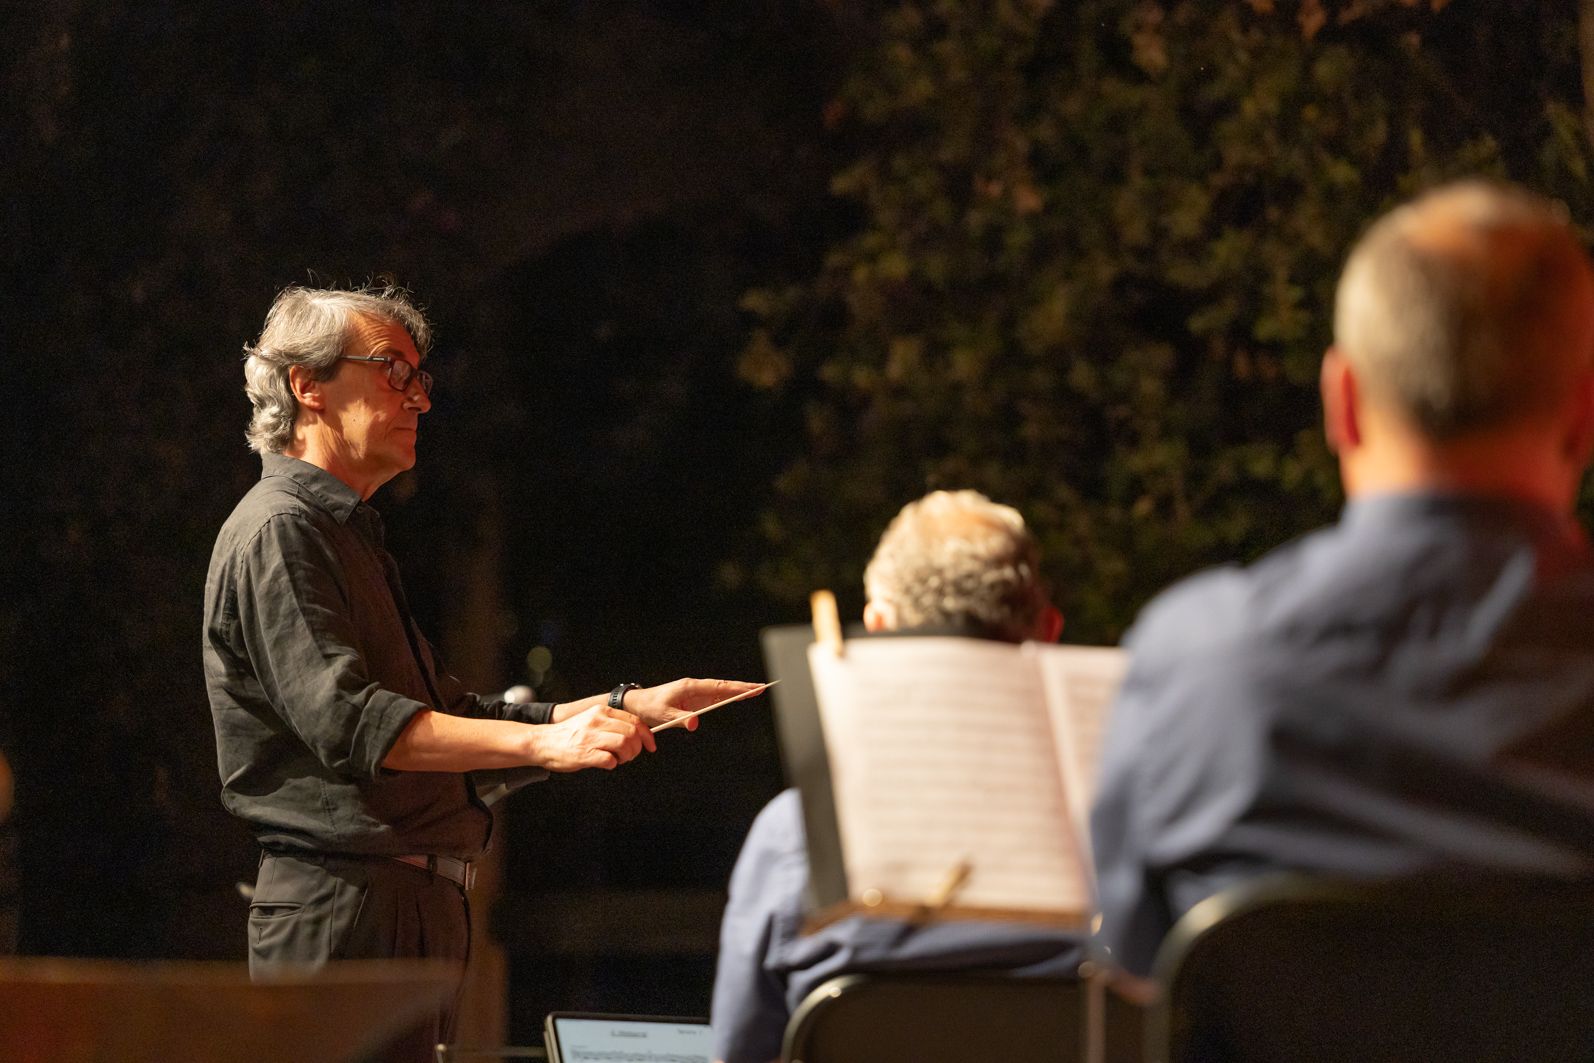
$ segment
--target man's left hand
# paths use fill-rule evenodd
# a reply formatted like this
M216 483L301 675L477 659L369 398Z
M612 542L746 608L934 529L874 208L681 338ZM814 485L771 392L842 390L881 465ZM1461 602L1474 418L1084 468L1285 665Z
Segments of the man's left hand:
M763 684L736 681L683 678L665 684L631 690L624 695L623 708L635 714L649 727L658 726L720 701L757 688ZM686 721L682 726L685 730L695 730L700 722L696 717Z

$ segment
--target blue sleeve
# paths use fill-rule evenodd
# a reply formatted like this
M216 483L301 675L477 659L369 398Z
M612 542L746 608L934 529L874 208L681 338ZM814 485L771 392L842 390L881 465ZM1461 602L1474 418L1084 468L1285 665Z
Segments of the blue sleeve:
M1100 771L1100 783L1091 816L1092 845L1100 922L1095 941L1113 963L1137 975L1148 974L1156 949L1170 925L1170 916L1148 857L1150 842L1141 811L1141 774L1149 713L1143 666L1134 658L1112 711Z
M1204 892L1208 868L1222 864L1229 831L1248 805L1261 779L1254 691L1248 690L1243 582L1233 570L1212 573L1176 587L1149 606L1125 640L1131 664L1111 714L1091 822L1100 923L1095 943L1119 966L1142 977L1151 973L1159 946L1176 919Z
M807 857L798 792L788 789L771 801L755 820L732 874L728 903L723 917L711 1012L716 1059L729 1063L766 1063L779 1058L788 1012L785 997L785 979L771 963L800 926L807 875Z

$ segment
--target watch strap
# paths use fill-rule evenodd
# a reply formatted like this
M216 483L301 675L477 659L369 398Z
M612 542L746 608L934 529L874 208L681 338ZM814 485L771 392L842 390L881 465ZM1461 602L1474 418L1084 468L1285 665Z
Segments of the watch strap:
M631 690L640 688L641 684L630 682L622 682L610 692L607 701L608 707L615 709L623 709L623 702L625 694Z

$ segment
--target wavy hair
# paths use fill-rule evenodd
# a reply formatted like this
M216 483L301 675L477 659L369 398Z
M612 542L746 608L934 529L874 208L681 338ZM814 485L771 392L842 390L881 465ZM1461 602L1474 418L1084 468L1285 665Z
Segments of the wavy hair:
M244 348L245 390L254 409L245 435L250 448L258 453L281 453L291 442L299 407L289 382L289 369L296 365L308 369L317 381L332 377L355 325L361 317L377 318L405 328L423 359L431 345L431 327L405 290L391 285L343 290L315 289L295 286L284 289L273 302L257 342Z
M1013 642L1029 638L1048 599L1039 571L1039 547L1016 509L995 503L976 490L936 491L904 507L889 525L865 571L865 590L871 600L889 604L895 611L897 629L933 626L964 627Z

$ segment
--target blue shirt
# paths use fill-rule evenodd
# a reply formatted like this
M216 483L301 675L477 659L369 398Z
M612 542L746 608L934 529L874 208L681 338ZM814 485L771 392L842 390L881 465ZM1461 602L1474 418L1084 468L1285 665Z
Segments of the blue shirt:
M1458 868L1594 879L1594 563L1582 531L1566 516L1515 502L1458 496L1390 495L1355 501L1336 525L1275 551L1249 568L1222 568L1180 583L1149 604L1126 639L1132 664L1111 717L1092 829L1101 913L1100 941L1124 968L1145 975L1170 924L1201 899L1242 879L1281 870L1375 877Z
M773 799L756 818L731 877L729 902L724 914L711 1013L717 1059L730 1063L766 1063L779 1057L786 1021L805 996L824 981L844 973L867 971L1001 971L1023 976L1072 975L1081 959L1078 936L1040 926L967 921L934 923L914 929L899 920L853 917L829 925L811 935L801 935L808 875L808 858L799 793L790 788Z

